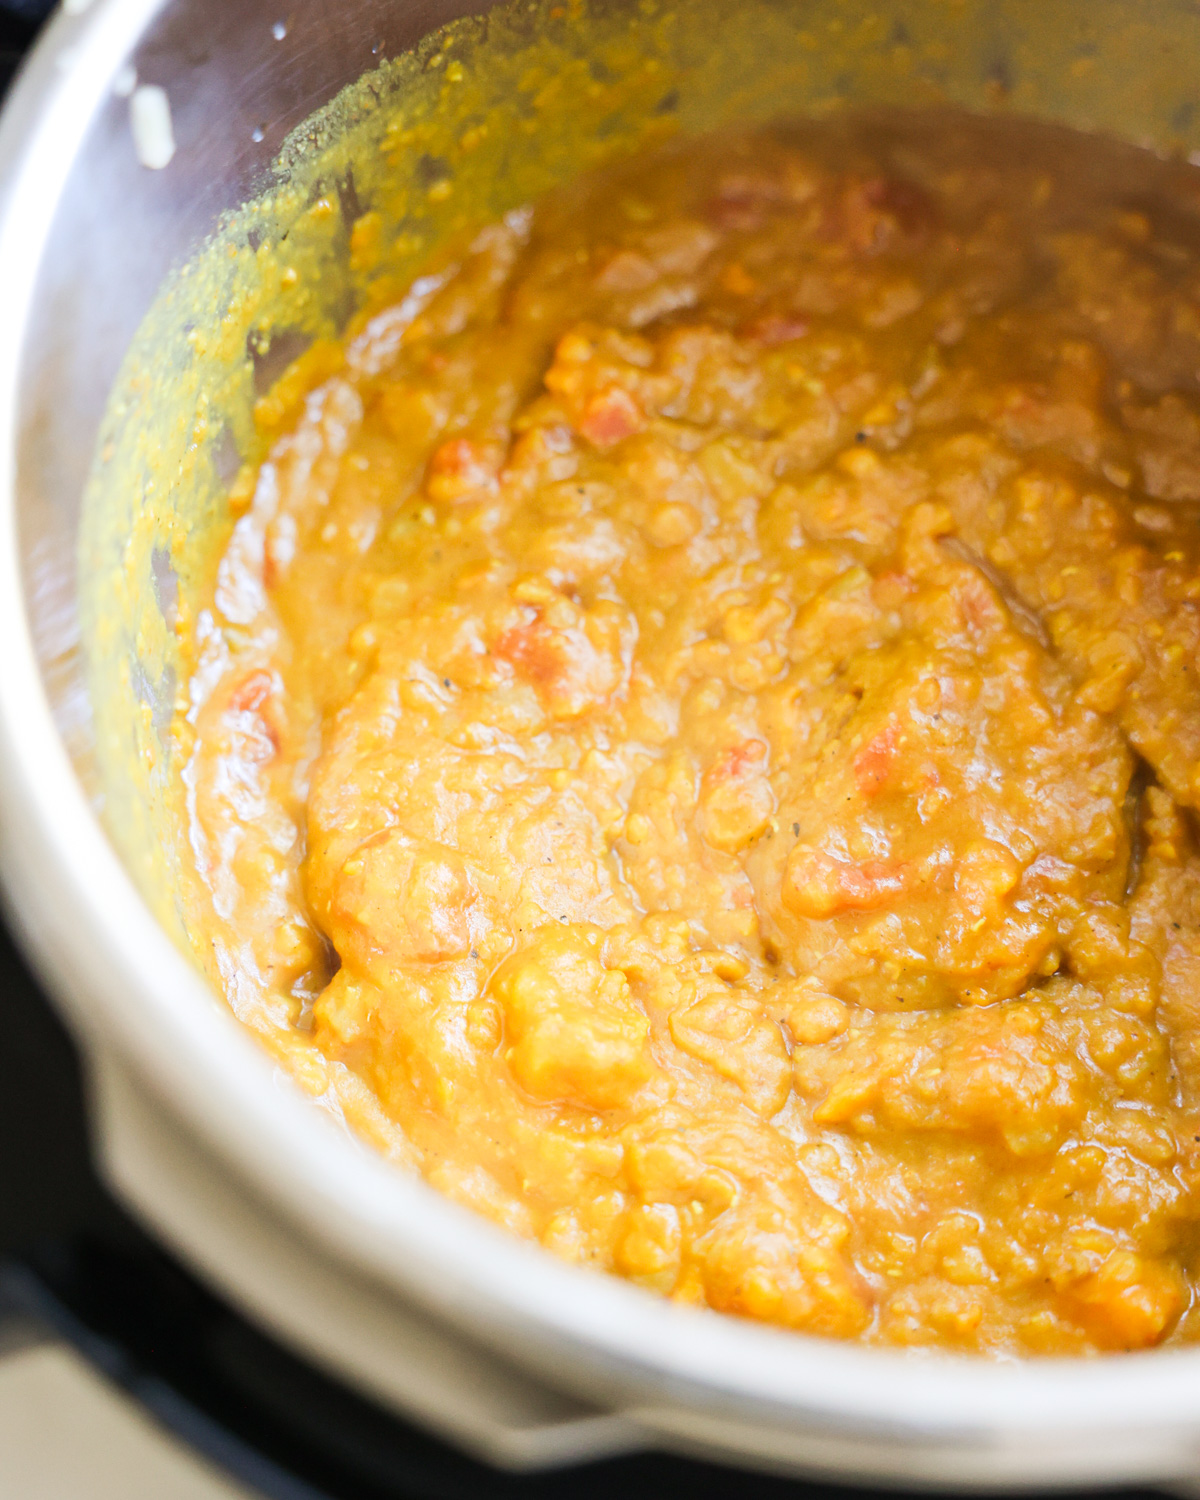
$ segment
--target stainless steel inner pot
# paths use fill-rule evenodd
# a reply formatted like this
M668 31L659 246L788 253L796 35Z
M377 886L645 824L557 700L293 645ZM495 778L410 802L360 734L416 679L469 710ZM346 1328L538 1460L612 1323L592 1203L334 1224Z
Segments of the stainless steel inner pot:
M7 896L26 944L59 998L88 1058L97 1146L112 1184L155 1231L252 1318L370 1394L504 1465L531 1468L639 1446L668 1446L845 1479L983 1487L1192 1481L1200 1451L1200 1350L1026 1364L989 1364L831 1344L664 1304L631 1286L568 1267L458 1208L353 1142L271 1067L152 915L148 877L120 859L98 816L107 793L82 658L76 567L80 505L108 393L160 282L262 184L287 135L342 88L472 6L434 0L68 0L31 59L0 121L0 846ZM759 21L815 61L786 103L796 114L849 102L946 97L980 108L1016 108L1176 150L1199 144L1200 10L1187 0L765 0L688 21L695 0L657 7L602 0L638 49L638 27L675 10L691 52L732 48ZM176 151L164 166L142 165L130 125L130 91L141 83L166 91ZM683 89L703 71L685 59ZM740 108L756 103L751 73Z

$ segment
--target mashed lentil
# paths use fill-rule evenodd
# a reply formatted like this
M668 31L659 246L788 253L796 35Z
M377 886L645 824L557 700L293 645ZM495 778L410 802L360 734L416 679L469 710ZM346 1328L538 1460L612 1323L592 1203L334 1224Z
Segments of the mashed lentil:
M610 172L493 226L354 338L277 444L232 535L197 639L188 784L197 864L213 898L207 922L234 1009L287 1035L284 1052L316 1094L331 1087L354 1122L452 1196L561 1255L681 1300L814 1333L1000 1354L1131 1349L1194 1336L1200 1127L1200 567L1200 177L1193 169L1069 132L942 113L838 121L698 143Z

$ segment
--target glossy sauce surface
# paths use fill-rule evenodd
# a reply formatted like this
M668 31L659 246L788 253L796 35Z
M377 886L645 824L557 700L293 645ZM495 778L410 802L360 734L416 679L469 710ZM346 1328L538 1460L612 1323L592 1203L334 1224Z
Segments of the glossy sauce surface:
M1200 178L1194 170L1066 132L940 113L847 120L696 144L623 168L492 226L351 339L277 444L231 537L196 643L187 781L196 862L208 895L194 916L235 1008L313 1092L444 1191L559 1254L681 1300L818 1334L1018 1355L1132 1349L1192 1336L1200 1130L1200 862L1192 819L1200 796Z

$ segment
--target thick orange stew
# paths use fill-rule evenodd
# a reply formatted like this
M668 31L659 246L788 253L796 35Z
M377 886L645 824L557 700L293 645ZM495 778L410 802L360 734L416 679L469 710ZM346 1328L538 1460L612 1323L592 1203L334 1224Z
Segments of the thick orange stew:
M941 114L828 124L702 143L608 174L492 226L349 342L263 466L197 630L187 778L197 863L212 898L202 924L234 1006L351 1123L442 1190L566 1259L613 1272L668 1297L816 1334L997 1353L1122 1351L1195 1336L1200 1200L1200 173L1069 133Z

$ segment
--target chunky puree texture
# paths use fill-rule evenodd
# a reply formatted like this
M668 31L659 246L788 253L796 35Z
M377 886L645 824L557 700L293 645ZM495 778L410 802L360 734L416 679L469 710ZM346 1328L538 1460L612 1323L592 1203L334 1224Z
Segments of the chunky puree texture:
M196 633L186 779L196 863L209 895L207 930L233 1008L360 1131L445 1192L567 1259L622 1275L663 1295L806 1332L997 1354L1121 1351L1194 1336L1200 1064L1200 174L1128 147L948 112L855 118L688 144L597 177L485 229L337 350L321 347L288 378L303 397L250 485Z

